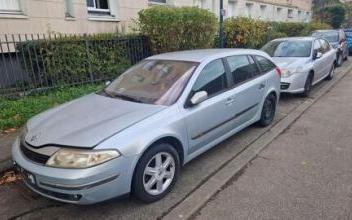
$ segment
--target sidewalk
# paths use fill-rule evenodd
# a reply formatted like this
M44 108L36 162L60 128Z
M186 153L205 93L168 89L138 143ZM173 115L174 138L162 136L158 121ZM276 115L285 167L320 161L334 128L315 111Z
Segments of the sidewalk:
M348 74L340 83L311 107L287 130L275 140L236 178L223 189L199 211L198 215L194 216L195 219L352 219L352 213L352 95L352 74Z

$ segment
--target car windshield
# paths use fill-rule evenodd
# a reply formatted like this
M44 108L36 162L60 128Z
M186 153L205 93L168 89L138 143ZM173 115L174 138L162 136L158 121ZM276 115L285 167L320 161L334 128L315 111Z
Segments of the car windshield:
M115 80L103 90L107 96L119 98L131 101L151 104L166 105L171 105L178 99L198 63L182 61L158 60L144 60L129 69Z
M312 45L311 41L302 41L304 40L294 41L283 40L281 41L272 41L265 45L262 49L264 51L270 55L272 57L309 57L311 53L311 49Z
M339 36L337 31L328 31L326 32L315 32L311 35L314 37L320 37L324 38L330 42L338 42L339 40Z

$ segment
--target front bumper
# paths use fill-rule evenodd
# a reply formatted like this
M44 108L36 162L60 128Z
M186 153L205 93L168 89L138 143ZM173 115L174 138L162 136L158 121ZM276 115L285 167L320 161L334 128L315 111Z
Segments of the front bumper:
M295 94L298 93L302 93L304 90L305 83L308 75L308 73L295 73L289 77L283 78L281 78L281 93L291 93Z
M97 166L85 169L68 169L48 167L44 165L36 163L26 158L21 151L19 145L19 140L17 139L13 145L12 150L12 156L15 164L23 175L24 183L32 190L46 197L63 202L78 204L91 204L99 202L130 193L131 184L131 180L133 173L133 167L136 157L128 158L122 156Z

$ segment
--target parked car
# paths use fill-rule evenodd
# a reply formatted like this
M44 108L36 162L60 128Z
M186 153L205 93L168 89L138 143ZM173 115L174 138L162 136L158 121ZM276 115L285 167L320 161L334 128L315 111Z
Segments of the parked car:
M34 191L49 198L65 202L80 204L95 203L132 192L139 199L146 202L152 202L162 198L172 189L177 179L181 166L237 132L254 123L266 126L272 123L280 93L280 72L269 56L262 51L238 49L209 49L168 53L150 57L132 67L106 87L103 91L85 96L42 113L28 121L21 136L15 142L12 149L13 159L19 171L23 174L25 184Z
M349 55L351 55L352 53L352 28L348 29L346 29L344 30L346 35L348 47L349 49Z
M313 85L324 79L332 79L334 73L334 69L336 61L336 51L331 46L328 41L322 38L308 37L300 37L298 38L283 38L274 40L266 44L262 49L270 55L278 66L282 69L281 86L281 92L290 93L299 93L304 96L308 96Z
M345 32L341 29L339 30L319 30L312 33L313 38L314 37L321 37L329 41L332 47L337 50L337 66L341 66L343 62L344 61L348 59L349 51Z

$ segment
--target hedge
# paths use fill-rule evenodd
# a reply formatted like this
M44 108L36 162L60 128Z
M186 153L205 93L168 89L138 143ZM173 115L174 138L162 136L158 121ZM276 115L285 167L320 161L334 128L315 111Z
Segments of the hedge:
M19 52L19 56L22 67L28 72L29 80L29 86L36 87L51 87L55 85L77 84L81 83L94 82L114 78L119 75L125 70L133 64L150 55L150 51L149 46L145 37L139 36L119 36L116 34L98 34L94 35L61 37L52 39L28 41L16 44L16 47Z
M235 48L259 48L269 41L277 38L288 37L303 36L307 36L311 34L314 30L321 29L327 29L331 28L328 24L314 22L308 23L280 22L270 22L243 17L238 17L236 18L229 18L225 20L224 26L226 47Z
M196 7L174 7L157 6L142 10L138 13L139 17L136 21L138 29L141 33L149 38L153 49L153 53L158 53L182 50L205 48L208 48L212 46L214 37L217 31L218 23L217 17L214 14L207 10Z

